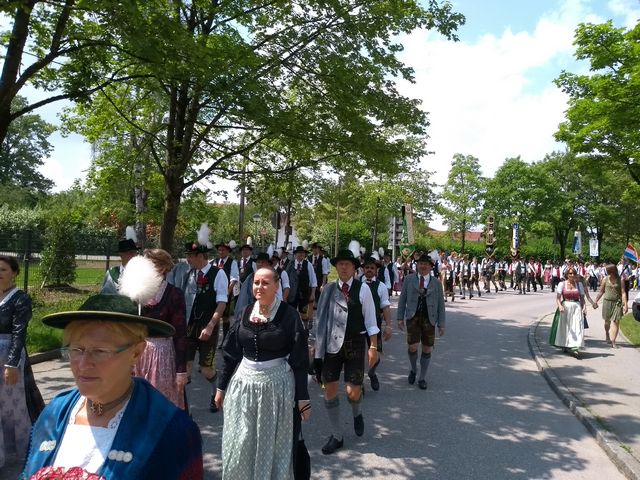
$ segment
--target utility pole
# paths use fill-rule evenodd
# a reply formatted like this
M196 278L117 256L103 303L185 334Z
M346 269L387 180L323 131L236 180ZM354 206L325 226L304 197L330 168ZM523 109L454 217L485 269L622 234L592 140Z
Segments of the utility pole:
M335 236L334 255L338 255L339 245L339 237L340 203L341 181L341 177L339 175L338 179L338 183L336 199L336 225Z
M246 179L246 166L243 166L242 179L240 185L240 195L239 202L240 200L239 215L239 238L240 244L244 244L244 233L245 211L245 197L246 189L245 185Z

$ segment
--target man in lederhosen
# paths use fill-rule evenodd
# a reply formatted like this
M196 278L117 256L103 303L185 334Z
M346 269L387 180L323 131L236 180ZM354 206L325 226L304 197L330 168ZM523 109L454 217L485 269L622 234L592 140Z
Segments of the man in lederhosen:
M406 326L410 371L408 377L408 384L415 384L417 372L418 346L422 345L422 352L420 358L420 373L418 379L418 388L427 390L426 376L431 357L432 350L435 343L436 329L441 338L445 332L445 307L442 286L438 279L432 276L433 260L427 255L422 255L417 261L417 272L408 276L404 282L397 309L397 319L400 330L404 330Z
M228 243L221 242L215 246L219 257L212 261L211 263L224 271L228 279L228 296L225 309L222 320L223 338L224 339L230 327L230 323L233 313L233 301L235 294L234 292L239 285L240 275L237 263L230 257L231 247Z
M327 282L329 272L328 265L327 266L323 255L321 245L317 242L312 243L312 252L307 259L311 264L313 268L316 279L317 288L315 290L314 304L317 304L320 294L322 288Z
M364 273L360 280L370 287L374 302L376 314L377 326L382 331L377 334L378 342L377 341L378 352L378 360L374 366L369 369L368 374L371 384L372 389L375 391L379 390L380 386L376 372L381 360L383 337L385 341L389 340L392 332L391 321L390 303L387 286L381 281L377 275L379 263L374 257L368 256L364 258L363 268ZM369 337L366 337L368 346L370 346Z
M130 259L138 255L138 248L133 239L125 239L118 242L118 255L120 256L121 264L113 267L106 271L103 280L100 290L100 293L105 294L118 294L119 279Z
M171 277L173 284L184 291L186 307L187 329L187 372L190 377L196 352L198 353L200 371L212 387L212 394L210 404L210 411L217 412L215 401L217 372L215 362L215 358L219 334L219 328L228 299L228 278L223 269L219 268L208 261L208 247L194 242L185 244L186 253L189 270L176 266L175 271Z
M315 292L318 285L315 273L311 264L306 258L307 252L304 247L300 245L294 251L294 260L290 262L287 271L294 294L289 296L289 303L298 309L307 330L312 327L313 307L315 300Z
M362 436L364 432L364 422L361 410L362 387L365 363L365 351L368 351L368 367L373 367L378 359L377 335L379 331L376 320L375 306L370 289L353 277L360 263L351 250L342 250L330 261L338 273L338 281L327 284L321 294L318 305L315 344L314 370L325 386L324 397L331 428L331 435L322 449L323 454L330 454L343 447L343 438L340 417L338 386L340 374L344 369L347 396L352 408L354 420L354 430L357 436ZM365 336L369 336L370 348L366 349L367 344Z

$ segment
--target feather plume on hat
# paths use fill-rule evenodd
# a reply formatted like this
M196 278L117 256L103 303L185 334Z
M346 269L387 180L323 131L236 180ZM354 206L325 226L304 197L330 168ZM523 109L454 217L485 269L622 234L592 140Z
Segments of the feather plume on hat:
M361 253L361 248L360 243L356 240L351 240L348 246L348 248L353 254L355 258L359 257Z
M266 252L269 256L271 258L273 256L274 250L273 244L270 244Z
M208 249L210 246L209 236L210 234L210 230L207 223L206 222L201 224L200 228L197 232L197 240L199 245L206 246Z
M380 258L384 257L385 253L385 251L384 247L379 247L378 252L380 256Z
M232 250L236 248L237 244L235 240L231 239L233 240L230 240L228 244L229 246Z
M135 230L133 226L127 226L125 230L125 239L129 239L133 241L136 245L138 243L137 236Z
M139 311L141 311L142 306L147 304L156 294L163 280L162 276L156 269L152 261L146 257L136 256L129 261L119 281L119 293L130 298L133 301L138 304Z

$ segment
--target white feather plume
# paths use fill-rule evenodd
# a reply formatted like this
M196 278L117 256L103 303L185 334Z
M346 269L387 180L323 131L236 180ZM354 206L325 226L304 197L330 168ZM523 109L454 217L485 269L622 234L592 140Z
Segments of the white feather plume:
M381 260L380 259L380 257L378 253L379 252L374 251L373 253L372 251L371 257L375 259L377 261Z
M434 263L437 263L439 260L439 254L437 249L435 249L429 253L430 258L432 259Z
M308 249L308 244L309 246L308 239L307 241L306 239L302 241L302 245L304 249Z
M208 245L209 241L210 230L207 223L202 223L197 233L198 244L204 246Z
M237 244L235 240L230 240L228 244L229 246L232 250L236 248Z
M273 244L270 244L268 248L266 253L268 254L270 258L273 256L274 250Z
M366 247L362 246L361 246L359 250L360 254L365 254L366 252Z
M359 257L360 255L361 250L360 243L356 240L351 240L348 246L348 248L353 254L355 258Z
M137 236L135 230L133 226L127 226L125 230L125 239L130 239L136 244L138 243L137 238Z
M155 296L163 280L161 276L150 259L140 256L136 256L128 262L119 282L119 293L128 297L140 306L145 305Z
M384 257L385 253L385 251L384 247L379 247L378 252L380 256L380 258Z
M246 244L250 246L252 246L252 244L253 240L251 236L248 236L246 240Z

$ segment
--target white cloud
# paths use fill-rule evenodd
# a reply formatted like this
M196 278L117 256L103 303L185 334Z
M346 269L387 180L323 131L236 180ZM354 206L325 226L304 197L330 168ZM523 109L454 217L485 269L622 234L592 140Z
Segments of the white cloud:
M623 17L624 21L623 23L624 27L629 29L635 27L640 19L640 7L637 0L610 0L607 5L610 11L614 14Z
M553 134L564 117L567 97L551 82L563 69L574 70L578 68L573 58L574 48L572 44L575 28L580 21L602 21L585 10L584 1L569 0L558 10L549 12L540 18L532 32L513 32L509 27L497 35L489 34L483 36L474 43L448 42L430 32L415 32L404 39L403 60L415 69L416 84L403 83L401 91L408 96L421 99L430 121L428 146L435 154L423 160L424 167L436 172L435 182L445 183L453 154L460 153L479 158L485 176L492 176L506 158L520 155L526 161L540 160L546 154L564 147L554 141Z
M87 171L90 165L90 147L81 136L72 134L64 138L57 132L51 136L50 141L54 146L54 150L49 158L45 160L44 165L39 168L39 171L47 178L51 179L55 184L53 191L58 192L68 189L76 179L84 180Z

